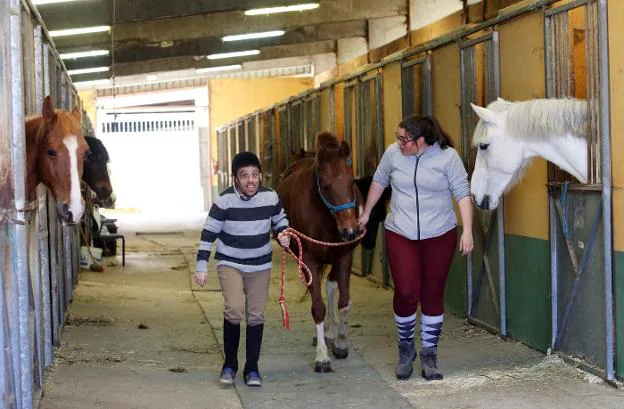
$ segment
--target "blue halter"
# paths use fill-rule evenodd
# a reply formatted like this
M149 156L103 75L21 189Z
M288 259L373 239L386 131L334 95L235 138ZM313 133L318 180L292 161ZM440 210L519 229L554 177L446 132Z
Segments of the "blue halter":
M353 199L349 202L341 204L337 206L331 204L323 195L320 187L320 183L319 179L318 172L315 172L316 174L317 190L319 195L321 199L325 205L330 211L333 214L356 207L356 194L353 195Z

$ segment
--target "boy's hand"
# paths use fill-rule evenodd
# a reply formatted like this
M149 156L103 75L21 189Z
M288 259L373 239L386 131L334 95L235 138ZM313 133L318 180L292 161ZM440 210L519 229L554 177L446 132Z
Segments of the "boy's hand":
M206 283L208 279L208 273L206 272L198 272L196 271L193 276L193 279L198 285L203 287Z
M277 239L281 246L286 248L287 247L289 246L290 242L290 236L287 235L282 232L278 234Z

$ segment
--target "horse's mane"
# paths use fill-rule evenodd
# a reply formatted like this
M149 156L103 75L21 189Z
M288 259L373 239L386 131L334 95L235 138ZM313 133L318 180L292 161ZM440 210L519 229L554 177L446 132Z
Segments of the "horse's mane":
M586 101L572 98L562 99L536 99L518 102L511 102L503 100L498 100L489 104L487 108L495 112L507 112L506 133L513 138L531 141L542 141L552 137L556 137L568 134L581 138L587 138L588 120L588 106ZM473 146L481 143L485 138L486 125L481 119L476 126L473 138Z

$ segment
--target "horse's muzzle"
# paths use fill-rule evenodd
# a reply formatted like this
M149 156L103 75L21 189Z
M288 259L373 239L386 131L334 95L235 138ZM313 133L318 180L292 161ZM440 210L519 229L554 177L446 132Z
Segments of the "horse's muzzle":
M473 201L477 207L483 210L490 210L490 196L488 195L484 195L483 199L478 203L474 195L472 197Z
M115 207L116 197L116 196L113 191L108 198L100 200L99 200L101 207L106 208L112 209Z
M344 241L350 241L355 239L359 233L359 228L354 229L350 228L351 229L344 228L341 232L341 239Z
M71 224L74 223L73 220L73 215L72 213L69 209L69 205L67 204L57 204L57 209L59 217L63 222L67 224Z

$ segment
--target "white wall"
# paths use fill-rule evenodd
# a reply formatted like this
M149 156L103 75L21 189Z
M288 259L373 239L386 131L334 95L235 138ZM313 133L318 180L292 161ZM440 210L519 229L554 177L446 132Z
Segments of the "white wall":
M410 31L415 31L432 23L456 12L462 10L462 0L409 0ZM480 2L483 0L468 0L469 5L475 4Z
M395 17L389 17L369 20L369 49L373 49L378 48L406 35L407 33L407 16L397 16Z

